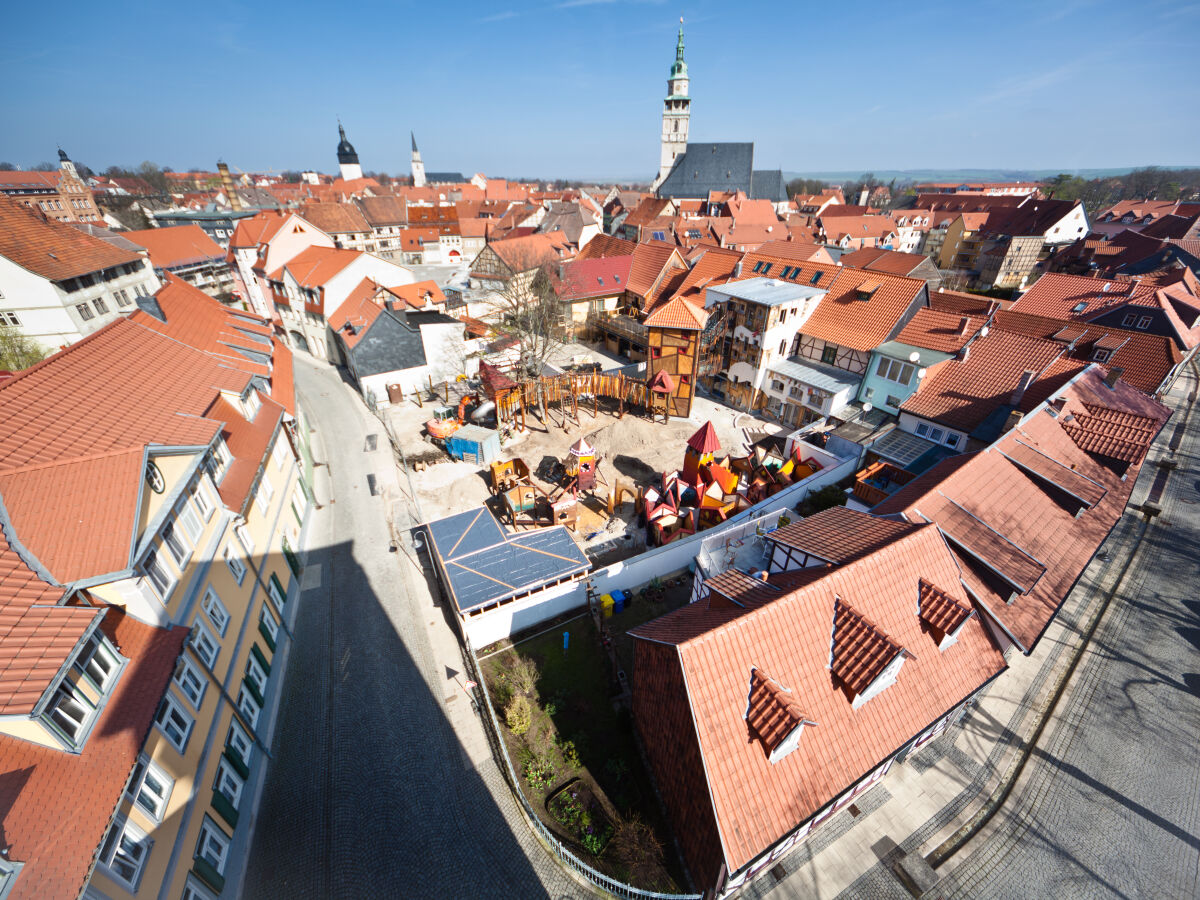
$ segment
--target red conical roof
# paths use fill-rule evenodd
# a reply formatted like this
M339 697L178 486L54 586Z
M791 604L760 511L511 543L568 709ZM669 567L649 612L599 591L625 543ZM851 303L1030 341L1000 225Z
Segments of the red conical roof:
M669 372L664 369L660 369L651 379L648 386L650 390L659 393L669 393L673 392L675 388L675 384Z
M721 447L714 426L708 420L689 440L686 445L699 454L715 453Z

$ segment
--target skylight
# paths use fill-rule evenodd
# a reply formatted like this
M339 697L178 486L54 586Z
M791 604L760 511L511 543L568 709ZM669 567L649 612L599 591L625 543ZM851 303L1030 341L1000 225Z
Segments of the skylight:
M810 285L817 285L823 273L819 271L815 272L810 281Z

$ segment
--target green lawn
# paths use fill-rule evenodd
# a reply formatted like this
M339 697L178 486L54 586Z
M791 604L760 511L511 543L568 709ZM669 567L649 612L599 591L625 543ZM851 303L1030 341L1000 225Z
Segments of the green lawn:
M610 661L588 615L482 660L482 668L510 754L520 777L530 755L541 755L551 761L555 772L545 785L533 785L521 777L522 786L533 807L550 827L558 827L546 809L546 798L573 777L599 788L619 817L637 816L653 827L664 848L664 866L643 886L666 892L677 890L680 880L670 838L637 750L629 712L614 710L612 699L618 692ZM531 704L533 711L528 732L517 737L505 726L503 705L512 681L512 666L519 656L534 661L539 672ZM576 852L587 864L620 878L626 876L607 849L598 859L579 847ZM561 744L573 741L580 765L571 766ZM636 605L625 614L603 621L610 624L630 615L630 624L639 612ZM563 650L563 632L569 633L568 648ZM651 617L649 608L642 619Z

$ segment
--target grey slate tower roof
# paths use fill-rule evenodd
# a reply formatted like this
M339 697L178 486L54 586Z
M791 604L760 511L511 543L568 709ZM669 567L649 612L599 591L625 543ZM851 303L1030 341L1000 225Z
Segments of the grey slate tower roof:
M359 160L356 151L347 139L343 125L339 122L339 129L340 141L337 148L337 155L339 164L358 164Z
M753 170L754 143L697 143L689 142L686 149L657 190L660 198L706 199L710 191L741 191L755 199L768 199L774 202L786 200L785 187L781 171Z
M415 153L419 152L415 139L415 133L410 130L411 146L412 152Z

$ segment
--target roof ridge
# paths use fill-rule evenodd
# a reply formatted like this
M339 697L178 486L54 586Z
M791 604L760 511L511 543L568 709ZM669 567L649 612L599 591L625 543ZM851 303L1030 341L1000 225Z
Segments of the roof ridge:
M11 475L21 474L57 466L71 465L128 454L135 451L142 452L150 445L146 444L133 444L126 447L77 456L59 458L27 464L6 469L0 461L0 478Z

